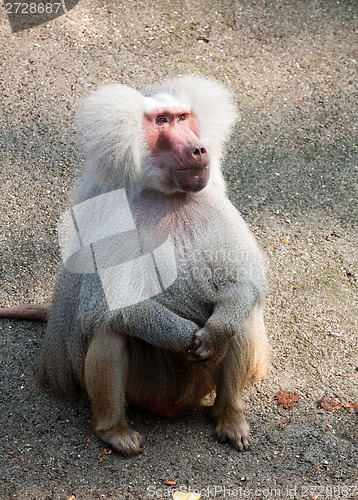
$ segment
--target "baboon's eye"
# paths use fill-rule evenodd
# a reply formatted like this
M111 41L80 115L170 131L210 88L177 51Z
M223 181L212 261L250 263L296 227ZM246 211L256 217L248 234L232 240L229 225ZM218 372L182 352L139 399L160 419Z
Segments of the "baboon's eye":
M161 125L168 122L168 119L164 116L161 116L157 117L155 121L157 122L155 123Z

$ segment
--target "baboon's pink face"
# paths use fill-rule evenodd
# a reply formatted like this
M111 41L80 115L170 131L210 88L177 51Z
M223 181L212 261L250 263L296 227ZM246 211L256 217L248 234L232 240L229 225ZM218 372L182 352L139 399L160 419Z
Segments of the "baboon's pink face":
M144 115L143 124L150 152L151 162L155 169L155 174L162 190L169 192L177 191L194 192L202 190L208 182L210 173L210 158L205 146L201 143L198 119L192 111L184 107L171 106L154 110Z

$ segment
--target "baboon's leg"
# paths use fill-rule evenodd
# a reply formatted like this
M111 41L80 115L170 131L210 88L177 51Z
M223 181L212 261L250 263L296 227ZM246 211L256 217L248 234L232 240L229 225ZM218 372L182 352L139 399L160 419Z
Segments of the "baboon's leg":
M141 435L133 430L127 425L125 415L125 395L129 370L129 355L126 338L109 330L98 332L91 341L85 360L85 381L88 394L91 400L93 413L92 424L97 436L124 455L134 455L140 453L143 441Z
M216 422L216 434L221 442L230 442L237 450L242 451L248 449L251 441L248 424L244 416L242 398L243 391L250 378L262 375L267 363L267 352L268 345L263 324L260 319L250 317L244 330L232 340L225 356L218 366L216 383L217 393L213 409L213 416ZM266 359L258 359L263 355ZM259 326L260 330L253 329ZM253 316L258 312L254 311Z
M248 377L247 368L239 365L239 358L241 357L238 352L240 346L236 337L231 343L225 356L218 367L216 397L213 409L213 417L216 422L216 427L215 432L218 437L220 442L230 442L233 447L240 451L247 450L250 446L250 439L249 426L246 420L243 412L242 393Z

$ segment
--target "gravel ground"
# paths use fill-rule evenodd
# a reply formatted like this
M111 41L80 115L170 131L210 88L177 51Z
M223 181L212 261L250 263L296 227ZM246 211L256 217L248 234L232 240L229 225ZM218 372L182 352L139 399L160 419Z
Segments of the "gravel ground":
M247 410L255 442L252 450L242 454L216 442L207 406L170 421L136 411L129 411L130 424L145 436L144 453L128 460L105 448L90 429L90 407L59 400L37 388L32 371L45 327L39 323L1 320L0 430L2 453L0 459L0 499L81 499L104 498L129 499L172 498L173 489L200 490L202 498L296 498L301 499L358 498L358 451L357 416L343 408L323 410L317 403L325 395L345 405L358 401L357 324L358 320L357 201L358 5L356 0L246 0L146 0L82 0L68 14L34 28L13 34L3 6L0 19L1 40L0 179L0 306L49 301L59 258L55 223L67 206L67 196L83 162L72 123L81 98L102 84L115 81L139 87L177 74L198 73L219 79L234 90L242 114L226 152L225 167L230 197L248 222L268 257L270 288L266 319L275 357L266 381L247 390ZM288 391L302 396L295 408L283 409L274 398L278 391ZM165 484L176 480L176 487Z

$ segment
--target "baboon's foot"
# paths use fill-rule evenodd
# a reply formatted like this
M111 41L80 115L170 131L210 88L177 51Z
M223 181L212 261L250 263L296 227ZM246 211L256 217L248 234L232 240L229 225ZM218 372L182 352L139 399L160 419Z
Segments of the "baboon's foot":
M125 425L120 425L107 430L102 430L96 431L97 436L101 439L107 444L122 454L126 456L131 456L139 454L142 450L143 440L142 436L137 432Z
M216 428L215 433L218 438L219 442L224 443L228 442L237 450L241 452L247 450L251 447L251 439L249 430L249 426L246 420L243 416L234 419L227 419L224 417L218 419Z

